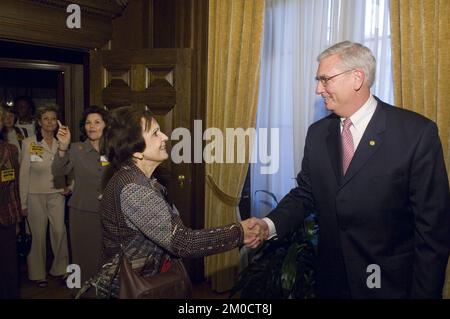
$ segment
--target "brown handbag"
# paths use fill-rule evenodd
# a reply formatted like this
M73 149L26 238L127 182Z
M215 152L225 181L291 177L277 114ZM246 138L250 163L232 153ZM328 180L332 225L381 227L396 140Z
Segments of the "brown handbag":
M191 282L182 262L178 259L172 261L171 267L165 272L148 277L144 277L133 271L132 266L127 257L123 255L120 263L119 278L119 299L189 299L191 296Z
M120 258L118 262L118 267L116 267L116 273L119 272L119 299L187 299L191 297L191 293L192 287L191 282L185 268L180 259L172 259L170 268L165 272L161 272L153 276L143 276L137 273L132 267L132 265L126 255L122 245L123 242L122 229L119 219L119 215L116 210L116 220L119 232L120 240L119 244L121 248ZM111 297L112 282L115 276L113 275L110 288L110 295Z

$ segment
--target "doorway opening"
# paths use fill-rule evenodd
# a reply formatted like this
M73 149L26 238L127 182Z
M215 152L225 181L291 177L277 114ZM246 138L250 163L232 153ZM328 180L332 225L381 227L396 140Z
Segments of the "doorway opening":
M48 104L54 104L58 107L60 115L73 132L76 139L79 135L79 123L84 107L89 104L89 90L84 88L89 88L89 52L78 51L14 42L0 41L0 102L10 105L14 98L20 96L30 96L37 107Z

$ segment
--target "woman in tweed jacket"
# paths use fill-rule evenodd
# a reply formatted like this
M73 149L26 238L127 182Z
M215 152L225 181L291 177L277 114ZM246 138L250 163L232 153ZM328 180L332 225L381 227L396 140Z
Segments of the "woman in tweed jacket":
M162 268L167 267L166 261L178 257L197 257L220 253L256 239L256 235L244 232L246 221L209 229L193 230L184 225L175 207L166 200L164 189L153 175L156 168L169 157L166 148L167 136L161 132L158 124L149 111L130 107L121 107L112 112L110 125L107 131L108 148L107 153L110 164L105 174L105 187L100 209L103 227L103 262L109 262L118 256L121 244L130 259L143 259L147 261L139 269L145 275L152 276L160 272ZM112 290L112 296L117 296L119 287L117 278L115 278ZM132 250L133 254L128 253Z

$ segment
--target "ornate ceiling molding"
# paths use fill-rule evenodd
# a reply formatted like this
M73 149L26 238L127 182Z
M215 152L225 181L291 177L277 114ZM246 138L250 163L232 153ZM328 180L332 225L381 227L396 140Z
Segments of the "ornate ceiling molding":
M0 39L42 44L66 48L89 49L102 48L112 37L112 22L113 18L122 14L129 0L0 0ZM82 25L80 29L73 29L67 28L66 21L68 14L65 10L70 3L75 3L79 5L82 12Z
M35 4L36 5L41 5L49 7L60 8L66 8L70 4L78 4L80 7L82 12L92 15L95 15L109 18L113 18L122 14L129 1L127 0L21 0L23 1Z

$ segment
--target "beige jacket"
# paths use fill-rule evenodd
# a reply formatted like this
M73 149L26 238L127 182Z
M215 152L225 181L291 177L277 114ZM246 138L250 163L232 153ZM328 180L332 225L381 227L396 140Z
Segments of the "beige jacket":
M44 140L37 142L35 134L23 140L22 145L22 157L20 169L20 177L19 181L20 195L22 205L22 209L27 209L27 204L28 194L48 194L62 192L65 185L65 180L64 176L54 178L51 172L51 168L58 146L58 142L54 137L51 150Z

